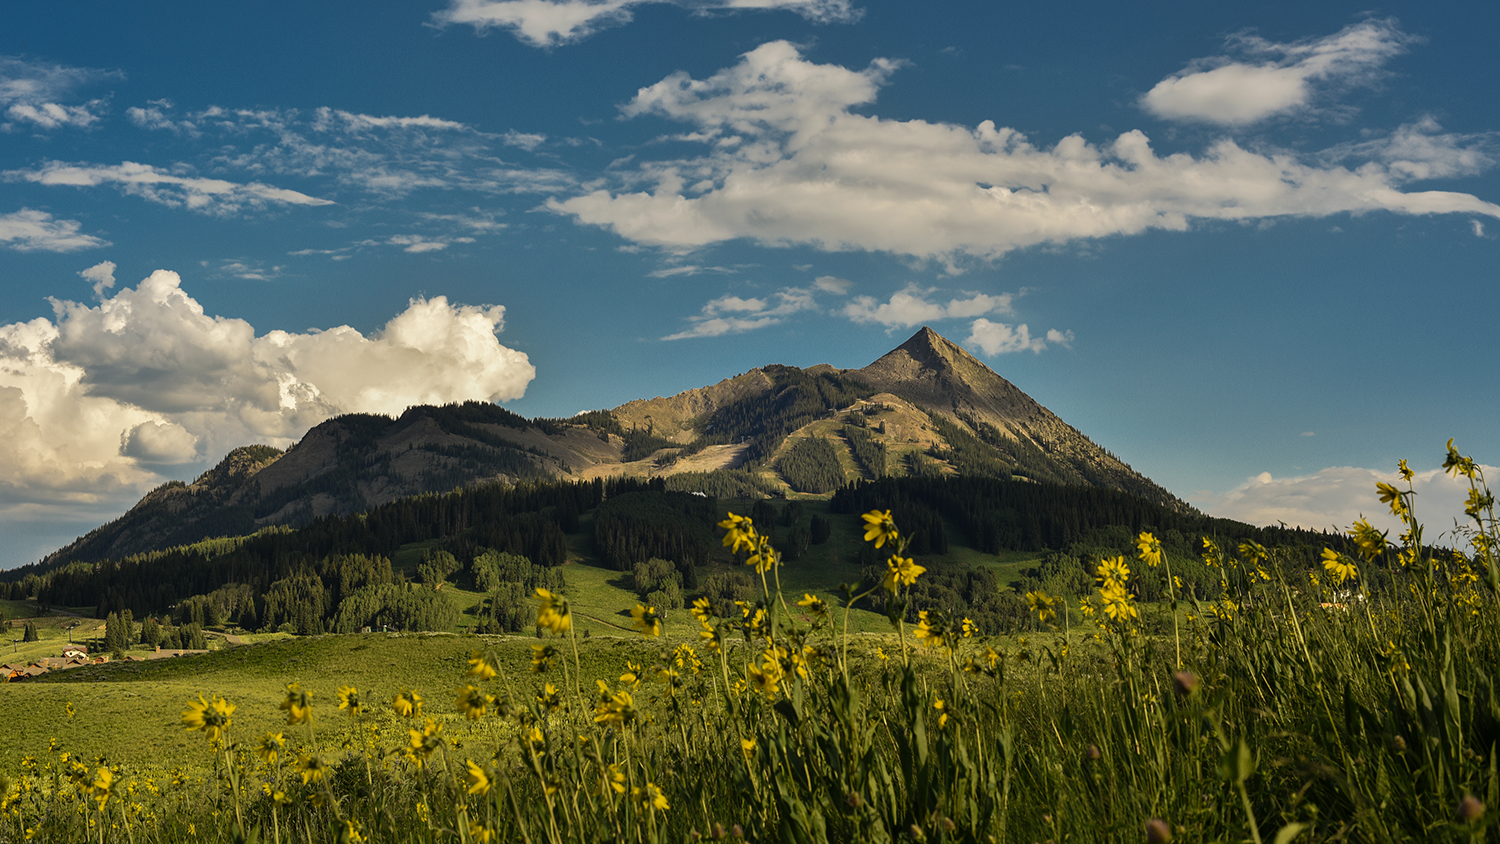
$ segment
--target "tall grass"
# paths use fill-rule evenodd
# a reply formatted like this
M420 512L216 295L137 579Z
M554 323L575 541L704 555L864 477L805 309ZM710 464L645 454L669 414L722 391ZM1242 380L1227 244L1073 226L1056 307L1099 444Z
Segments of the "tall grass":
M1 786L0 841L265 841L650 842L691 840L988 842L1497 840L1492 808L1500 804L1500 532L1482 472L1450 446L1445 466L1472 486L1458 551L1424 543L1405 464L1406 490L1383 484L1376 491L1406 528L1393 542L1362 520L1352 528L1358 557L1325 551L1319 570L1294 569L1287 554L1252 544L1221 550L1205 539L1204 560L1222 574L1214 599L1138 604L1132 585L1142 566L1173 566L1149 534L1141 535L1137 557L1100 560L1097 592L1076 612L1041 591L1026 596L1043 632L1012 643L986 637L968 621L929 611L908 622L903 593L923 573L887 512L865 515L866 540L891 549L882 582L847 585L843 609L780 589L780 556L750 520L730 515L724 540L757 575L761 595L722 618L706 600L693 606L693 630L665 630L654 609L637 605L630 618L653 658L598 678L582 656L600 643L579 639L566 597L538 590L538 623L552 635L534 646L531 672L510 674L495 653L475 652L455 694L405 690L392 701L368 701L352 686L325 702L287 688L284 730L259 736L237 734L233 702L210 696L189 702L184 727L202 733L208 776L145 781L109 765L57 753L28 761ZM878 647L845 631L849 603L884 591L893 633ZM357 728L336 745L327 738L327 720L343 718ZM394 739L375 722L393 716L407 722ZM458 721L483 727L456 747Z

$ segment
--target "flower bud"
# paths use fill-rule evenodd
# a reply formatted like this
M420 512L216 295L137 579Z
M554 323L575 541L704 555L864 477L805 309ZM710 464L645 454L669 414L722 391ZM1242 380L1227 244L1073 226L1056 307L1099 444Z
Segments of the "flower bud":
M1485 809L1484 804L1472 795L1466 795L1459 803L1456 810L1456 817L1460 823L1473 823L1477 821L1484 815Z

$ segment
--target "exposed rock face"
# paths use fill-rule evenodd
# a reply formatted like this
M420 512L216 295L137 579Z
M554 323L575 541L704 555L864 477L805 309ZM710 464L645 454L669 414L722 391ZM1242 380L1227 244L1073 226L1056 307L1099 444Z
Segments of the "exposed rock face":
M1098 446L957 345L925 327L899 347L860 370L840 370L824 363L807 369L768 365L703 388L622 405L588 425L552 420L529 421L496 406L479 403L410 409L398 419L356 413L331 419L310 430L296 446L284 453L266 446L239 447L189 485L173 481L151 492L124 516L51 555L43 564L122 557L214 536L246 534L267 526L300 525L322 515L357 512L404 497L479 483L549 477L585 479L618 475L665 475L742 465L747 459L768 484L782 484L777 467L789 437L821 437L834 444L852 479L873 472L854 458L845 425L858 422L893 458L882 471L900 475L905 469L896 456L917 452L952 471L942 431L963 433L992 465L1006 465L1017 478L1120 488L1161 504L1187 506ZM651 458L626 463L620 432L652 432L670 443ZM723 426L738 424L732 437Z

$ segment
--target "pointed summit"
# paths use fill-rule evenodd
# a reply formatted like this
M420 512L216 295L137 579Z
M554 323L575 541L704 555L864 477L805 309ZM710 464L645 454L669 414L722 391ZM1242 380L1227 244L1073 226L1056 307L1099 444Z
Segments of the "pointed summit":
M988 371L986 367L970 354L929 327L923 326L919 331L901 345L866 368L862 372L896 368L909 370L913 364L922 369L940 370L953 369L962 366L975 366Z
M903 396L926 408L951 417L975 415L992 424L1037 419L1049 413L1024 393L960 347L925 325L906 342L870 365L849 374L878 390Z

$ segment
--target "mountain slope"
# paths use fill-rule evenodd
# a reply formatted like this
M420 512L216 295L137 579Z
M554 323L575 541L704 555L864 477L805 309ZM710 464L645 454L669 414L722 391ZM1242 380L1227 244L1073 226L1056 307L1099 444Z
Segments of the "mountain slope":
M770 365L676 396L639 400L566 420L528 420L497 406L483 403L411 408L398 419L369 414L349 414L322 422L285 454L263 445L238 448L192 483L171 482L149 493L130 512L49 556L42 566L125 556L275 526L301 526L318 517L360 512L400 498L485 483L560 477L676 476L689 487L705 472L733 468L745 469L733 488L826 492L848 481L909 474L964 474L1120 489L1185 513L1187 505L1104 450L955 344L925 327L905 343L861 370Z

